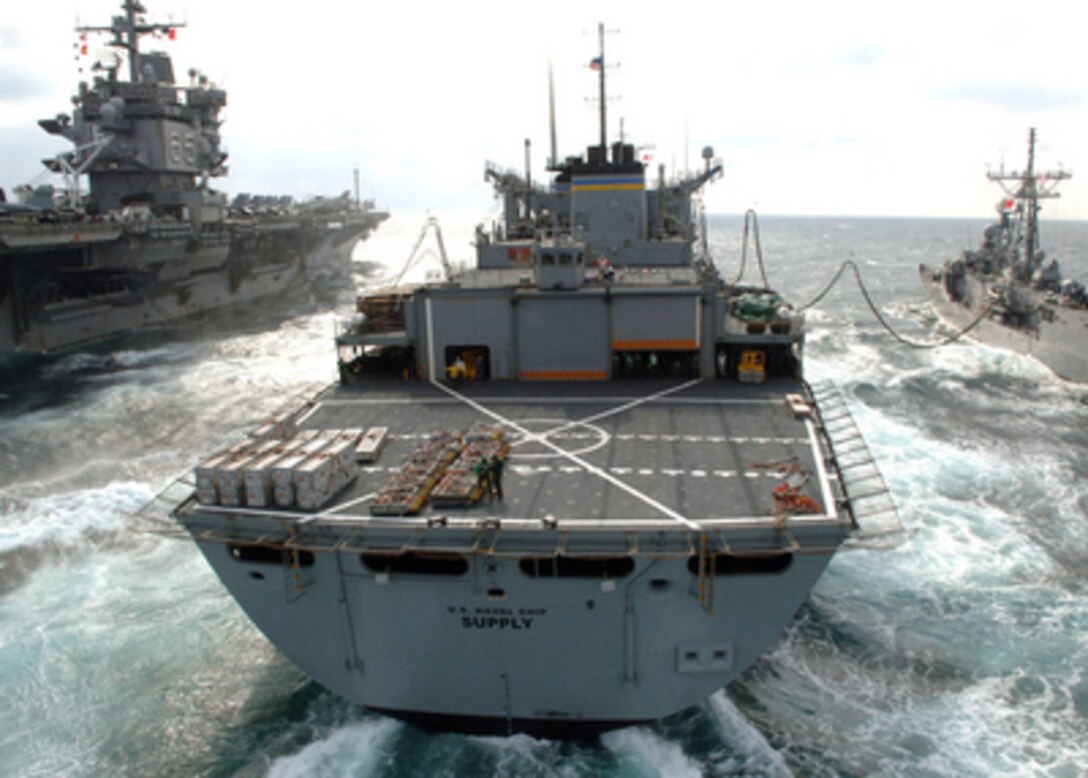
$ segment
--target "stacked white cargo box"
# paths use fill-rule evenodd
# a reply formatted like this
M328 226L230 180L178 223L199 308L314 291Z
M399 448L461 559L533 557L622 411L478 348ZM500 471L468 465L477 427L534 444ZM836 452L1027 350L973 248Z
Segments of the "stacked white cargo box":
M283 441L273 450L250 460L244 469L245 493L246 505L252 507L267 507L273 505L273 490L271 474L272 467L281 460L297 451L306 441L302 439L296 438L288 441Z
M295 469L293 479L296 502L299 508L306 510L316 510L321 507L356 477L358 472L355 460L355 448L358 435L348 432L337 435L329 445L319 453L304 462Z
M246 465L255 457L263 454L282 442L273 440L264 440L256 442L248 441L234 446L201 463L196 469L197 495L199 502L206 504L220 504L230 506L239 506L245 504L243 492L244 485L243 472Z
M288 508L295 507L296 502L294 482L295 471L302 466L305 461L329 445L329 438L315 437L305 443L289 455L276 462L271 468L271 477L275 506L282 508Z
M207 505L214 505L218 503L218 493L215 481L216 470L220 465L228 463L233 456L229 453L221 452L205 460L198 465L195 472L196 480L196 493L198 502Z
M202 462L196 469L197 499L203 504L233 507L319 509L357 477L356 446L363 431L359 429L301 430L286 440L279 436L293 430L293 422L286 418L267 424L250 434L250 440L226 450Z

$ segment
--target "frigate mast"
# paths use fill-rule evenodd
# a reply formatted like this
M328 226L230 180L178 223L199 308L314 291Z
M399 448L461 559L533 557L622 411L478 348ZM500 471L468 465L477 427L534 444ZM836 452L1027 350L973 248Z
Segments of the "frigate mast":
M125 16L114 16L111 26L79 26L75 29L80 33L99 32L112 33L114 40L108 45L128 51L130 81L136 84L140 79L140 61L139 36L161 32L170 35L174 29L186 26L185 23L148 23L140 16L148 12L139 0L125 0L124 7ZM119 63L105 65L110 74L110 80L115 80Z
M1027 169L1022 173L1005 173L1004 167L997 173L987 173L988 179L998 182L1009 197L1017 201L1027 202L1027 211L1025 221L1026 231L1024 264L1020 270L1023 274L1023 280L1029 280L1033 272L1037 269L1038 223L1038 212L1042 209L1038 201L1042 199L1054 199L1061 196L1055 189L1060 181L1070 178L1072 174L1063 170L1049 171L1039 174L1035 173L1035 152L1036 128L1030 128ZM1004 182L1017 182L1018 186L1013 187ZM1041 181L1045 186L1040 187Z

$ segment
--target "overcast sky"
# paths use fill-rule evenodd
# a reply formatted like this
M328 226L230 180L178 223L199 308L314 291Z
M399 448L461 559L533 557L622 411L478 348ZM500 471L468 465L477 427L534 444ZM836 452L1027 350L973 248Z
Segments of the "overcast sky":
M710 145L725 173L707 192L708 211L733 214L754 206L763 214L989 216L1000 192L985 179L987 164L1023 167L1029 126L1039 128L1038 165L1074 171L1043 218L1088 219L1088 74L1084 26L1073 2L873 2L674 2L644 7L628 2L331 2L247 4L219 0L144 0L153 19L187 20L176 41L152 44L173 53L178 76L196 66L229 92L223 134L231 174L216 185L229 193L336 194L352 186L352 166L360 167L363 194L394 210L489 210L493 199L483 179L484 160L522 169L525 138L532 139L534 178L542 179L548 148L547 75L549 56L554 64L560 156L580 153L597 138L596 80L587 63L597 53L596 23L607 24L609 140L618 137L620 116L631 142L653 145L654 165L698 167L702 148ZM75 21L104 25L120 8L115 0L43 0L6 7L0 28L0 182L6 189L39 175L40 159L66 149L66 142L41 131L36 120L71 110L69 99L80 77L73 47Z

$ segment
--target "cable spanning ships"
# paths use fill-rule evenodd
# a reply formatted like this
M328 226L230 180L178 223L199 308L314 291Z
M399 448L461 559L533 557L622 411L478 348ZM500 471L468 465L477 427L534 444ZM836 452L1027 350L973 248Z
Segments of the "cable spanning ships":
M52 185L39 186L18 205L0 195L0 357L19 351L45 352L261 298L306 282L307 263L345 267L354 244L387 216L347 195L296 204L288 198L237 198L232 208L208 181L226 173L227 154L220 146L220 110L226 105L226 93L194 70L187 85L176 83L171 59L166 53L141 51L141 37L173 37L178 24L149 23L139 0L124 0L122 11L107 27L77 27L82 39L101 32L111 36L97 63L93 84L82 82L73 100L74 112L39 122L45 131L69 139L75 148L44 163L54 173L64 175L67 191L57 193ZM81 176L88 178L90 193L80 193Z
M737 288L721 278L698 240L699 192L721 172L708 149L703 171L652 183L629 143L607 145L602 100L601 141L584 155L555 160L554 140L548 187L491 167L488 174L505 204L503 223L477 233L475 267L431 283L369 292L358 299L363 322L338 337L342 381L200 464L173 513L250 618L283 653L317 681L351 701L402 719L459 731L574 736L659 718L698 703L745 671L778 636L862 518L877 525L895 513L885 486L840 396L802 380L803 317L764 288ZM501 462L501 498L490 496L476 465Z
M1055 188L1072 174L1063 170L1043 172L1035 170L1035 128L1029 131L1027 167L1021 172L990 172L988 178L1000 184L1006 194L997 205L998 221L985 229L981 246L936 269L922 264L919 272L938 314L952 325L971 328L970 335L983 343L1033 356L1062 378L1088 384L1088 297L1081 282L1063 278L1056 260L1046 261L1045 252L1040 248L1039 213L1042 200L1060 196Z

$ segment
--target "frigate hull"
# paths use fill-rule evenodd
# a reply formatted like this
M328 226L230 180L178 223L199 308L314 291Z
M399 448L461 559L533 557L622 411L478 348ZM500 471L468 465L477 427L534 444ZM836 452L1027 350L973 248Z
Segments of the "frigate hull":
M921 265L920 276L937 314L952 327L959 329L971 328L967 336L981 343L1033 357L1063 379L1088 384L1088 310L1042 302L1035 303L1038 309L1033 326L1027 327L1005 321L999 309L988 307L992 299L986 281L968 274L965 278L965 287L962 300L953 300L946 289L943 270Z

